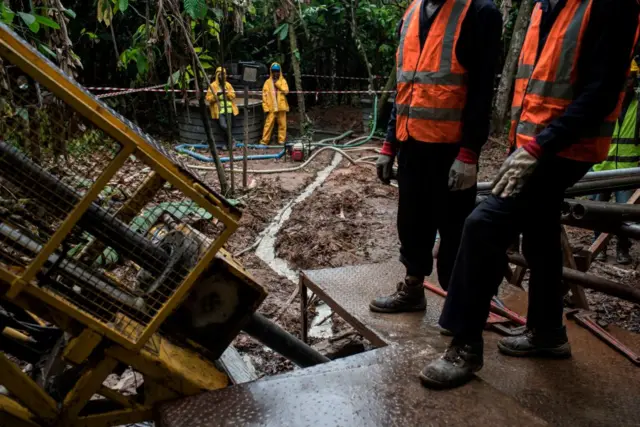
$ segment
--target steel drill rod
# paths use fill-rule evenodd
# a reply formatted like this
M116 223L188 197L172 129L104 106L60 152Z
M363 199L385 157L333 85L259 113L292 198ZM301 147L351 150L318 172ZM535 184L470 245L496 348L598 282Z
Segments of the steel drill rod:
M640 188L640 176L630 176L628 177L621 177L609 179L583 182L579 182L566 191L565 195L574 197L595 194L603 192L621 191L628 190L634 190Z
M82 197L77 192L40 167L29 159L16 148L0 140L0 175L17 187L24 189L47 207L50 212L55 213L63 212L67 215ZM150 272L159 273L163 271L170 256L163 250L156 246L139 234L129 229L127 225L93 202L78 222L80 226L104 243Z
M612 178L616 178L636 176L640 176L640 166L635 168L621 169L602 171L594 172L590 172L586 174L584 178L579 181L584 182L598 180L603 180Z
M125 305L136 310L143 310L145 305L144 299L136 297L115 287L101 279L81 266L67 259L63 259L59 265L60 270L79 283L87 284L95 289L108 295L112 298ZM12 241L23 249L34 254L39 253L42 249L42 245L21 232L20 230L4 223L0 223L0 235ZM48 256L47 265L56 265L60 257L58 254L54 253Z
M618 222L623 221L627 221L636 222L640 221L640 205L634 205L584 200L566 200L565 203L570 209L571 215L575 220L590 220L605 219Z
M601 220L594 221L578 220L570 216L563 216L561 220L562 224L573 227L601 232L611 234L636 240L640 240L640 226L635 224L631 224Z
M602 192L632 190L640 188L640 174L634 172L633 174L628 174L612 175L609 177L604 177L592 175L589 179L583 179L568 189L565 194L568 196L581 196L600 193ZM478 184L478 194L490 194L492 187L492 182L482 182ZM595 174L601 174L605 172L592 173ZM640 168L634 168L633 171Z
M301 367L308 367L328 362L331 360L323 355L294 336L285 331L276 324L258 313L254 313L250 318L250 321L244 326L243 330L249 335L294 363Z
M563 270L563 277L570 281L581 285L581 286L638 304L640 303L640 290L606 279L564 267ZM529 267L524 257L519 254L508 254L509 262L524 267Z

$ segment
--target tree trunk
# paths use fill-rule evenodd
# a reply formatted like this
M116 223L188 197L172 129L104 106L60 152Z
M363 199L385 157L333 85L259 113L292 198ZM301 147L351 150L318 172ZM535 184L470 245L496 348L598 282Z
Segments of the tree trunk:
M396 85L397 69L395 65L394 65L385 85L378 104L378 124L383 114L384 110L390 96L389 92L393 90Z
M513 7L512 0L502 0L500 7L500 10L502 14L503 22L503 38L504 36L506 31L508 27L510 19L509 18L511 10Z
M289 35L291 54L291 59L293 67L296 90L299 92L303 91L300 63L300 53L298 49L297 37L295 31L293 21L289 21ZM297 96L300 119L300 129L302 134L304 135L307 124L304 94L298 92Z
M505 63L497 92L492 123L493 133L498 136L502 137L509 112L512 89L517 68L518 61L528 27L533 6L533 0L522 0L518 15L516 20L509 50Z
M350 5L351 15L351 26L352 38L353 38L357 48L361 55L363 60L364 60L367 72L369 84L368 90L373 91L374 89L374 79L371 65L368 59L366 51L360 40L358 34L358 30L356 17L355 12L358 6L358 1L355 2L351 1Z

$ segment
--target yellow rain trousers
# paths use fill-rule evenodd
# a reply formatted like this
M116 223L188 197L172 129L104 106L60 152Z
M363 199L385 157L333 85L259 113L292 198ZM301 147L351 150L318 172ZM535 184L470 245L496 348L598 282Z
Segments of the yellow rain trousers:
M274 82L272 72L270 72L270 77L265 83L263 87L263 109L266 114L261 144L269 144L276 121L278 128L278 142L283 145L286 141L287 129L287 121L286 114L289 110L289 106L286 97L289 92L288 84L281 74L279 79Z
M267 113L264 126L263 133L262 144L269 144L276 121L278 126L278 140L279 144L284 144L286 140L287 130L287 115L285 111L281 111L277 112L271 112Z

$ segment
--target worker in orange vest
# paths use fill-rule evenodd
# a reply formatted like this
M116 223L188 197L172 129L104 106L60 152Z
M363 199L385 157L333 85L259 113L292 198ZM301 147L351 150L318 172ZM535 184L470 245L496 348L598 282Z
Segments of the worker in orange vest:
M635 0L543 0L536 3L520 57L514 92L510 140L514 151L505 162L494 181L493 192L466 220L460 247L439 324L453 333L453 342L442 356L428 365L419 375L425 387L448 388L461 385L470 380L483 364L483 331L489 312L490 302L503 278L507 249L521 232L523 239L523 251L530 268L527 332L521 336L503 338L498 345L499 351L507 356L569 358L571 350L563 320L562 252L560 235L560 210L566 189L581 179L594 165L606 159L616 120L620 113L621 96L637 34L640 8Z
M496 65L501 49L502 17L493 0L414 0L400 23L400 41L397 53L397 93L385 142L377 163L379 180L389 183L397 153L398 162L399 205L397 226L401 245L399 258L406 268L406 276L391 295L377 298L370 303L370 309L375 312L394 313L426 310L426 303L423 285L425 277L431 275L434 264L432 254L438 231L441 240L436 264L440 285L446 290L458 249L464 221L475 206L479 154L488 137Z

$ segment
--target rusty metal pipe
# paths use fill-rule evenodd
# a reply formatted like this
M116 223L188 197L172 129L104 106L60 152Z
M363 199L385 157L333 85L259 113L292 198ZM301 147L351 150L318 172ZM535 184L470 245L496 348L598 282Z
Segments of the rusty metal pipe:
M563 277L568 280L576 283L586 288L592 289L613 296L638 304L640 303L640 290L616 282L564 267L563 270ZM529 267L523 256L519 254L508 254L509 262L524 267Z

